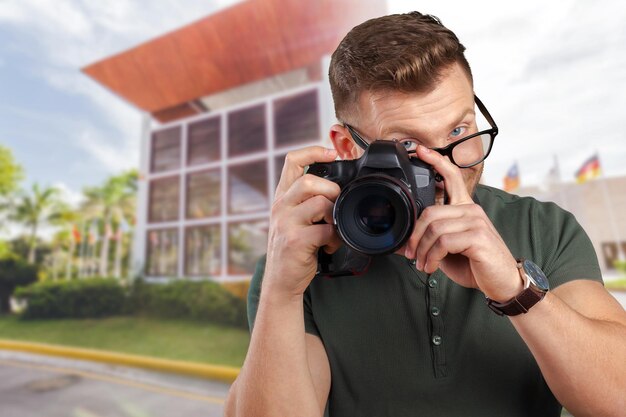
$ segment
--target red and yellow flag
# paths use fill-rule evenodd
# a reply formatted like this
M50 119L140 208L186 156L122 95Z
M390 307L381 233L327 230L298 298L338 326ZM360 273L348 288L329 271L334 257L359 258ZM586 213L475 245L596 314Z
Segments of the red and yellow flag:
M503 179L504 185L503 189L508 192L515 191L520 185L520 180L518 166L516 162L507 172L506 176Z
M582 166L578 170L575 175L577 183L581 184L586 182L601 175L601 168L599 158L597 154L595 154L584 162Z
M80 243L81 241L81 235L76 225L74 224L72 227L72 236L74 240L76 243Z

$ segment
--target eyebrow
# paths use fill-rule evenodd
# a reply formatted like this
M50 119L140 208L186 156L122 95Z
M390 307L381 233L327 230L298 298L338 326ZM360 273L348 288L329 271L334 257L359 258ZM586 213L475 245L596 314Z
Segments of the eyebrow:
M389 129L385 129L382 133L383 138L389 132L400 132L407 135L403 138L408 138L419 139L421 133L413 129L409 128L408 129L401 126L393 126ZM476 113L473 107L465 110L459 117L455 118L452 122L447 125L449 129L456 126L470 114L475 116ZM397 139L403 139L402 137Z

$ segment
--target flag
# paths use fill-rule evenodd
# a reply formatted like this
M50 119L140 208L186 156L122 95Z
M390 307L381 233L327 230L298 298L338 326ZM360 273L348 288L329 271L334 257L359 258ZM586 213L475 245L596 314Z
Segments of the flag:
M81 236L80 232L75 224L73 225L72 226L72 235L74 242L79 243L81 242Z
M601 168L599 158L597 153L585 161L581 167L578 170L575 175L577 183L581 184L586 182L601 175Z
M508 171L506 175L503 180L504 182L504 191L511 192L519 188L520 183L519 172L517 163L514 163Z

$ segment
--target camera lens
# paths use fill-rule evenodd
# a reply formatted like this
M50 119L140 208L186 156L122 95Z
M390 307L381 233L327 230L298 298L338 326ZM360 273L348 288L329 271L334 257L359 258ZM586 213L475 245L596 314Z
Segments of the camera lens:
M367 255L378 255L392 253L404 244L410 235L417 215L416 203L412 199L409 189L399 180L390 176L376 173L357 178L345 186L336 201L334 211L334 218L338 233L344 242L352 249Z
M395 221L395 210L389 199L384 196L378 195L370 195L362 199L357 206L356 211L361 227L366 233L370 233L376 235L382 234L388 231L393 225Z

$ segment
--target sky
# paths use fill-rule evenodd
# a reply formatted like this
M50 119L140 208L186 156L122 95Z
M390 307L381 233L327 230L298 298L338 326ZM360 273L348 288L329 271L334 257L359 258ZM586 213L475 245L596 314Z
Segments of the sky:
M417 10L438 16L460 38L473 71L475 90L498 124L500 133L486 165L483 179L486 184L501 187L504 174L514 163L518 164L522 185L542 185L557 156L562 180L573 181L575 172L586 159L598 151L605 176L626 176L626 130L626 24L626 4L622 2L573 0L509 2L495 1L391 1L387 3L391 13ZM61 187L70 201L77 201L83 187L97 185L110 175L138 166L141 116L137 110L80 72L80 68L192 22L236 2L231 0L118 0L105 2L82 0L0 0L0 143L12 149L16 158L26 169L26 186L33 182Z

